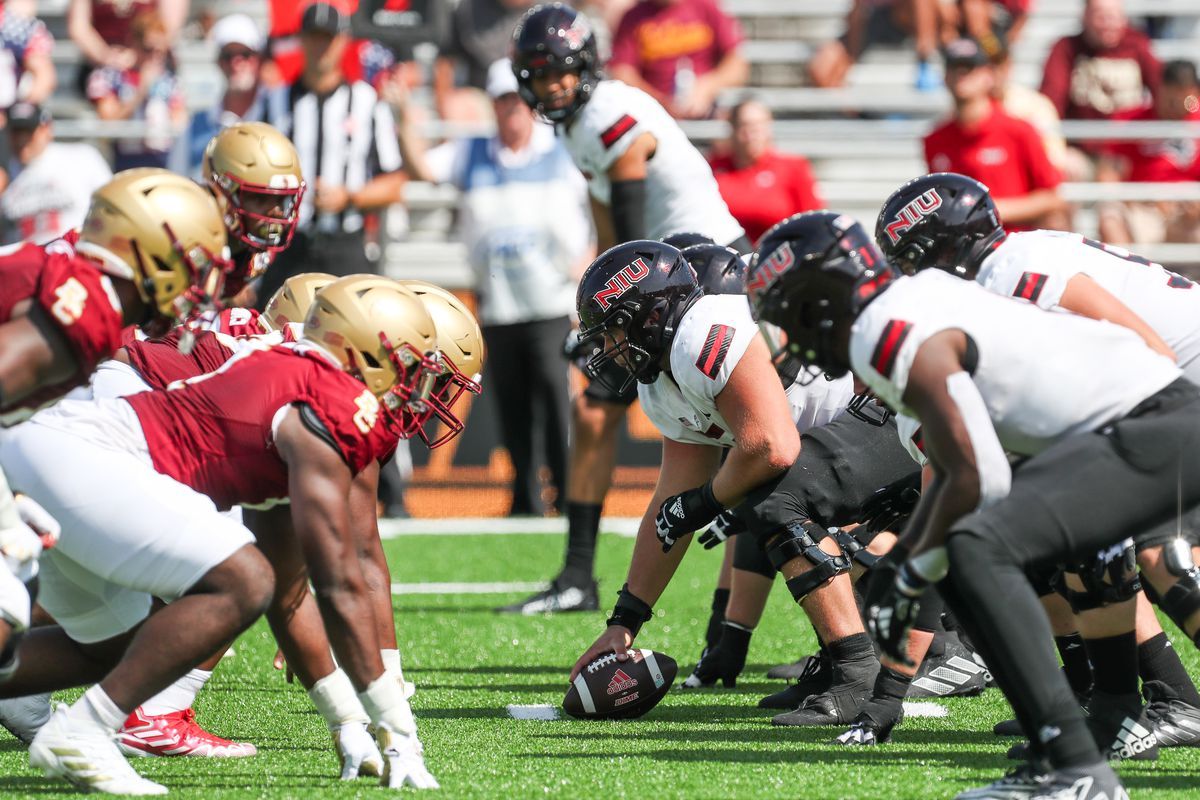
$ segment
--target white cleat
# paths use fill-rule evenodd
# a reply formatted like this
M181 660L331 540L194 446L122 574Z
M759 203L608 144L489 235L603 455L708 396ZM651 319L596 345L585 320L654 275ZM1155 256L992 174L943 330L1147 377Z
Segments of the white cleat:
M137 774L121 754L116 744L115 734L93 724L78 722L68 717L66 707L61 705L37 734L30 746L30 766L43 770L47 776L63 778L82 791L98 791L121 795L162 795L167 793L167 788L144 778Z
M31 743L37 733L50 718L52 711L49 692L22 697L0 700L0 725L27 745Z

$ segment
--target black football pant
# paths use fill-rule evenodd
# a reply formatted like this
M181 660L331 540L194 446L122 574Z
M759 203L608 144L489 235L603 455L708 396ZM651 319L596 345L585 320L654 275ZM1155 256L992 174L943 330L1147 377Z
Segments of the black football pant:
M1200 390L1182 378L1136 406L1126 417L1095 432L1070 436L1014 467L1011 492L1005 499L954 524L947 542L950 574L939 586L942 596L980 650L1031 742L1057 768L1093 763L1101 758L1084 722L1083 714L1055 658L1051 628L1025 571L1057 563L1083 561L1137 531L1149 532L1175 515L1177 507L1191 508L1200 503Z
M534 442L539 433L552 484L557 491L557 505L564 508L566 487L569 398L568 367L561 354L562 342L571 326L567 316L551 319L505 325L490 325L482 328L488 354L486 391L496 399L501 440L510 455L514 468L512 514L541 514L540 485Z

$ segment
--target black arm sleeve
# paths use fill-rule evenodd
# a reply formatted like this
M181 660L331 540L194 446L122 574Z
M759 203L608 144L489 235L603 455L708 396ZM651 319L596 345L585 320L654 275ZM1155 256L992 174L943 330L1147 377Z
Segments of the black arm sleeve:
M345 460L345 455L332 434L308 403L298 403L301 423L313 434L332 448Z
M645 213L645 179L612 182L611 190L611 212L617 244L646 238Z

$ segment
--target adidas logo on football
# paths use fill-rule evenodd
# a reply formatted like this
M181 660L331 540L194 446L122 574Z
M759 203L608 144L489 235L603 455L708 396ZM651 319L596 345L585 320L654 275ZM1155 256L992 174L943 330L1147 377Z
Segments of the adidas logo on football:
M607 694L611 696L633 688L637 686L638 682L627 674L622 669L618 669L611 679L607 689Z
M1158 743L1155 733L1149 730L1132 718L1126 717L1122 722L1121 728L1117 733L1116 738L1109 750L1109 759L1129 759L1155 747Z

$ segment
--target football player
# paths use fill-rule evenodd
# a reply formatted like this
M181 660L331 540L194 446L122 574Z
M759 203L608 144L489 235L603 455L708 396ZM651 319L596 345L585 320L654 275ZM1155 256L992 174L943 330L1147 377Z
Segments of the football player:
M134 774L112 740L131 710L244 630L271 602L271 567L253 547L249 531L216 511L237 504L257 505L289 498L295 527L331 643L372 723L376 725L387 785L437 785L424 767L411 713L398 682L384 674L373 611L349 525L348 499L354 475L376 462L427 413L423 401L439 371L433 324L418 298L391 280L353 275L323 288L307 318L302 343L246 351L216 371L169 392L146 392L115 400L71 401L43 413L4 443L0 457L17 487L31 486L68 528L43 571L43 604L59 626L33 630L21 643L23 663L4 690L16 696L96 679L111 665L113 669L74 706L56 712L31 744L31 764L89 787L119 793L162 793L165 789ZM52 454L70 446L78 470L66 470ZM148 615L152 596L174 599L156 614Z
M628 577L604 634L578 659L572 677L598 656L614 651L621 660L677 567L693 531L702 530L727 508L735 508L748 533L765 547L772 570L782 571L795 600L803 606L836 661L831 685L790 714L780 715L774 722L785 725L837 724L851 721L869 695L881 669L858 614L849 579L851 564L843 546L869 562L863 543L848 535L834 535L816 520L855 521L863 503L878 488L905 477L915 469L891 428L876 426L842 413L851 405L852 388L848 380L791 381L785 390L743 295L704 295L681 251L663 243L644 241L618 246L601 255L583 276L577 301L585 335L604 337L605 346L590 363L594 375L610 361L623 366L626 383L636 383L643 408L664 437L662 465L656 490L641 523ZM722 627L723 652L742 654L756 620L729 617ZM740 664L709 665L716 678L736 677Z
M555 128L572 158L588 181L601 250L622 242L661 237L681 231L698 231L745 254L751 251L743 230L727 209L708 164L663 107L643 91L603 76L594 34L586 17L566 4L537 5L525 14L513 33L512 62L522 99ZM571 447L567 494L568 541L566 563L548 590L501 610L528 613L598 608L593 569L593 557L603 501L611 484L619 427L636 396L632 386L619 395L595 379L573 400ZM570 358L588 354L595 345L572 334L566 346ZM608 385L622 384L619 372L609 376Z
M985 658L1034 747L1034 760L987 787L958 795L962 798L1128 797L1115 774L1100 753L1050 646L1051 630L1025 573L1030 566L1070 562L1121 542L1128 531L1147 531L1200 502L1200 451L1196 448L1200 419L1200 389L1186 380L1174 362L1152 351L1132 331L1067 314L1047 314L934 270L903 278L856 221L830 212L811 212L790 218L775 228L775 248L761 252L749 282L755 315L785 329L789 350L809 365L840 376L852 371L889 407L919 419L934 478L899 543L873 573L866 602L870 627L885 654L901 658L924 590L934 582ZM1026 458L1009 466L1009 452Z
M882 208L876 227L876 241L892 262L908 273L936 268L978 283L996 294L1020 298L1048 310L1064 310L1127 327L1142 337L1149 347L1175 360L1189 379L1200 383L1200 294L1191 281L1130 252L1071 233L1044 230L1006 234L987 187L967 176L938 172L911 181L894 192ZM1099 694L1090 701L1093 717L1104 707L1123 708L1138 718L1137 672L1126 667L1139 662L1151 696L1153 727L1162 731L1161 741L1173 745L1200 743L1200 697L1152 612L1135 614L1135 605L1145 602L1133 571L1122 578L1121 548L1109 551L1115 562L1088 566L1081 575L1112 573L1113 579L1068 587L1060 586L1077 610ZM1195 637L1198 625L1193 617L1200 608L1200 575L1190 570L1196 533L1171 524L1137 540L1138 561L1149 574L1148 592L1179 627Z

